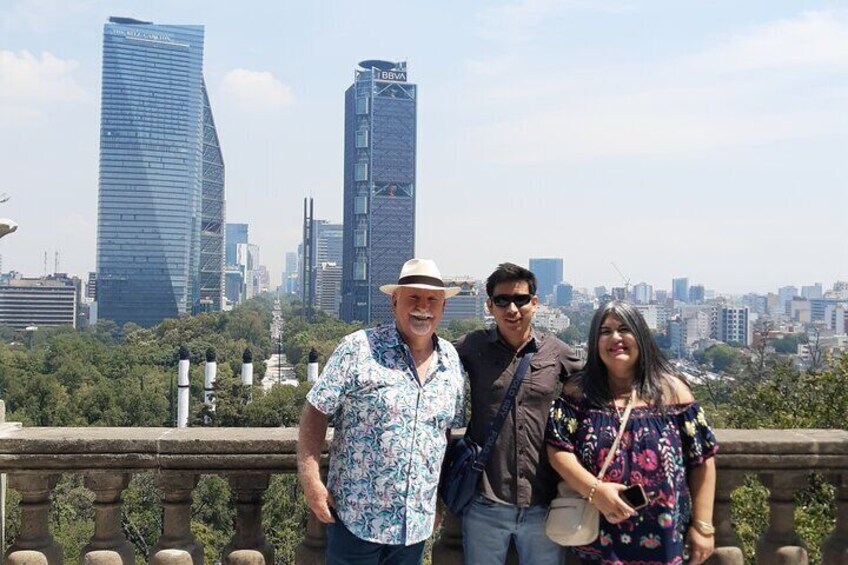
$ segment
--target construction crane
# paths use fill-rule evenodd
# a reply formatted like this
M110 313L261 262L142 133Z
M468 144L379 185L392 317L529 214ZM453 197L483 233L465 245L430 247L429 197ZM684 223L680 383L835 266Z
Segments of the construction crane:
M629 301L630 293L630 279L624 275L614 262L611 262L612 265L624 282L625 295Z

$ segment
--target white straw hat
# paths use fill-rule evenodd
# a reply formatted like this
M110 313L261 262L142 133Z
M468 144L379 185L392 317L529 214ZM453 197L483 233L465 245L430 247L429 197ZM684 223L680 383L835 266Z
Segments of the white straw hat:
M449 298L456 295L461 291L460 287L453 286L449 287L445 286L438 268L433 260L413 258L404 263L397 284L387 284L379 287L383 293L390 295L397 289L401 287L408 287L425 289L429 290L444 291L445 298Z

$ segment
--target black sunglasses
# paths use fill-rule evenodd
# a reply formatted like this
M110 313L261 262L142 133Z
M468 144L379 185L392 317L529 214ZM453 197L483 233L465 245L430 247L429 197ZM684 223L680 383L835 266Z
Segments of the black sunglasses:
M498 307L508 307L512 302L518 308L525 306L531 302L533 296L529 294L517 294L511 295L505 294L501 294L492 297L492 303Z

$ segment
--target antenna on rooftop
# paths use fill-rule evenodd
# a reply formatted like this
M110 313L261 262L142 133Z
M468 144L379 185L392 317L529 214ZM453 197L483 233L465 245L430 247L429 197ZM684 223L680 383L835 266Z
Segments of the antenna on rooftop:
M54 274L57 274L59 271L59 252L55 250L54 255Z
M46 250L44 251L43 266L43 277L47 277L47 262L48 254Z

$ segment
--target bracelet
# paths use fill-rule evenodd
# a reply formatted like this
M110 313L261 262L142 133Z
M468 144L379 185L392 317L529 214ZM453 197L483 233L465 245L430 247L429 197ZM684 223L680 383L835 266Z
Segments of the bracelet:
M592 504L592 500L595 493L598 485L600 484L600 480L596 478L591 488L587 497L587 501Z
M700 534L706 537L712 537L715 533L715 529L714 525L708 522L702 520L694 519L692 525Z

